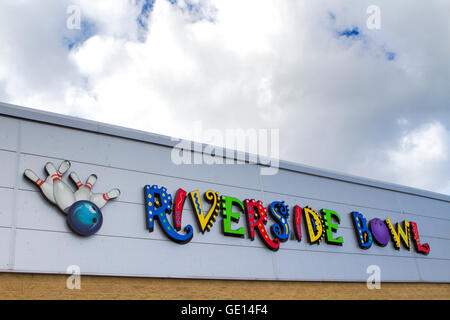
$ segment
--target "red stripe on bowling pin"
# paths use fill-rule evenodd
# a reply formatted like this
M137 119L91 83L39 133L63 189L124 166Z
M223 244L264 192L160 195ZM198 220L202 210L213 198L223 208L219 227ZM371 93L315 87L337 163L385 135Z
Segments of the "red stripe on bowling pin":
M104 194L95 194L91 195L90 200L92 202L96 205L101 209L106 203L112 199L117 198L120 194L120 190L118 189L114 189Z
M29 169L25 169L24 174L25 176L36 184L38 185L44 195L50 202L55 203L55 201L53 193L53 187L51 177L49 175L45 181L40 179L34 172Z
M75 197L73 192L61 179L57 173L57 171L52 162L46 163L46 169L51 175L53 182L53 192L56 204L65 214L70 207L75 201ZM61 165L61 171L65 172L70 166L70 161L64 161Z

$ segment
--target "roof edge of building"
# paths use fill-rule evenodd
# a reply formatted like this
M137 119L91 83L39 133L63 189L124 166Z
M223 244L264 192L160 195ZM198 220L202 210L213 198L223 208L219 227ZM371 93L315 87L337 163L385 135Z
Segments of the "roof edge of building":
M114 136L129 139L155 144L172 148L177 146L180 139L124 127L113 125L66 115L24 107L2 102L0 102L0 115L49 124L81 130ZM332 171L299 164L287 161L280 160L278 168L282 169L346 182L419 196L443 201L450 202L450 196L434 192L401 185L376 180ZM224 150L225 155L233 154L235 159L255 159L255 155L234 150L227 150L231 152ZM202 151L207 144L198 143ZM268 165L260 162L252 162L262 166Z

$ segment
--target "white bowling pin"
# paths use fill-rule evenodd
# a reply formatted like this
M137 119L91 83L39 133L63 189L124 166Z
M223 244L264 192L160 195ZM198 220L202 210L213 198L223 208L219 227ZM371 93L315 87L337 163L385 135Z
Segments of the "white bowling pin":
M26 169L24 173L25 176L29 179L37 184L46 198L51 202L56 205L55 199L53 193L53 181L52 176L48 175L47 179L44 181L37 177L37 176L32 170L28 169Z
M104 194L93 194L90 199L90 201L94 203L97 207L101 209L109 200L116 198L120 195L120 190L118 189L114 189Z
M53 181L53 192L56 204L65 214L69 210L71 205L75 202L75 197L73 191L61 180L61 176L56 170L53 163L46 163L46 169L52 177ZM67 171L70 166L70 162L66 160L62 163L63 170Z
M58 171L56 171L57 176L60 178L62 178L62 177L66 171L70 168L71 164L68 160L64 160L59 167ZM51 173L50 173L47 167L47 166L45 167L50 177L53 174ZM53 184L53 180L52 178L52 182ZM54 165L53 168L55 168Z
M28 169L26 169L24 173L25 176L37 184L46 198L55 205L56 203L53 192L53 179L50 174L47 177L45 181L41 180L32 170ZM61 177L67 170L70 166L70 163L69 163L65 161L60 165L58 172L57 170L57 175Z
M88 178L85 185L89 190L92 190L92 188L96 182L97 180L97 176L95 174L91 174ZM92 195L92 192L91 193Z
M75 193L75 200L77 201L86 200L84 201L89 201L92 194L91 190L93 185L94 185L97 180L97 176L93 174L93 175L89 176L89 177L85 185L82 184L80 179L76 173L74 172L73 172L69 175L76 184L78 188L78 189Z

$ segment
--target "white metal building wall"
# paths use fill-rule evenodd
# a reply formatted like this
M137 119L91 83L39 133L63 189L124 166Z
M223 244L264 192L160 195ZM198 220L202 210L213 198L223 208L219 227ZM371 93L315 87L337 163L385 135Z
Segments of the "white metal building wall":
M278 174L271 176L260 175L258 164L224 165L174 165L170 159L172 142L165 137L0 103L0 272L65 273L69 265L79 265L83 274L158 277L329 281L367 281L366 268L370 265L380 265L382 281L450 282L450 196L319 170L281 161ZM233 228L244 227L247 233L243 239L223 236L220 215L210 232L200 233L190 202L185 204L183 214L183 226L190 224L194 227L194 238L188 244L182 245L170 241L161 231L157 223L153 232L147 231L143 191L145 184L164 186L174 195L179 187L187 191L199 190L201 194L210 189L243 200L247 198L261 200L267 205L272 201L285 201L290 207L311 205L314 209L328 208L339 213L342 220L336 235L345 238L342 247L327 244L311 245L305 240L305 229L302 224L303 240L298 242L291 231L291 239L281 244L277 252L269 251L257 236L254 242L248 238L245 214ZM59 164L64 159L71 160L72 166L64 179L75 170L83 180L93 172L99 177L94 192L105 192L116 187L121 189L122 195L103 209L104 224L97 234L84 238L76 235L68 228L64 215L45 200L36 186L23 177L24 170L30 168L44 179L44 164L49 161ZM359 248L350 215L351 211L359 211L369 220L375 217L382 219L389 218L393 223L407 220L417 222L422 243L428 242L432 250L426 257L413 249L394 250L391 242L384 248L374 244L367 251Z

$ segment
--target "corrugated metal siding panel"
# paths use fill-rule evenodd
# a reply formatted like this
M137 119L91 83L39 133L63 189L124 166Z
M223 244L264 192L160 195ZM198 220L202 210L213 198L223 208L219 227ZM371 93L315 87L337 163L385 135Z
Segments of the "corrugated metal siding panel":
M68 265L78 264L84 274L164 277L286 280L341 281L367 281L366 267L372 264L380 265L382 272L382 281L417 281L450 282L447 272L450 262L449 202L318 176L282 169L275 176L259 176L259 165L197 165L175 166L170 160L170 147L75 129L0 116L0 128L10 127L9 132L15 132L6 142L0 140L0 158L5 165L0 168L0 199L3 204L0 214L0 236L4 241L0 250L0 269L7 271L7 264L13 249L14 271L53 273L65 273ZM344 246L338 247L324 243L318 246L292 240L281 244L281 248L277 253L266 249L260 240L250 241L247 234L244 239L226 237L221 233L222 225L220 217L209 233L201 234L190 205L186 202L182 225L191 224L194 228L194 239L186 245L179 245L167 239L157 225L151 234L146 230L143 188L146 184L165 185L173 195L179 187L189 191L198 190L202 193L209 189L241 199L252 198L264 201L266 205L275 200L283 200L292 207L309 205L316 209L327 208L338 212L342 219L337 235L344 236ZM47 161L58 163L65 158L73 162L70 171L76 171L82 179L95 172L99 178L94 191L103 192L118 186L123 192L119 199L107 205L103 211L105 223L96 235L86 238L79 237L69 230L64 215L44 199L37 188L22 176L24 169L29 168L45 179L43 168ZM397 222L407 219L418 223L422 242L430 242L431 252L426 258L412 250L394 250L391 245L381 248L374 244L370 250L359 250L350 217L352 210L360 211L369 220L376 217ZM241 214L241 221L233 227L246 226L245 216ZM5 130L0 129L0 138L5 139ZM16 178L19 183L14 190Z

